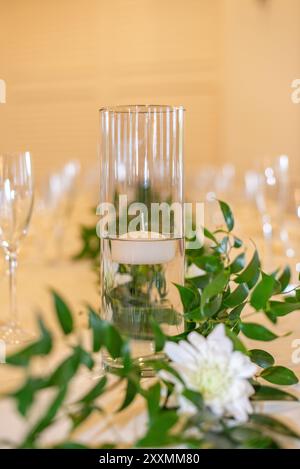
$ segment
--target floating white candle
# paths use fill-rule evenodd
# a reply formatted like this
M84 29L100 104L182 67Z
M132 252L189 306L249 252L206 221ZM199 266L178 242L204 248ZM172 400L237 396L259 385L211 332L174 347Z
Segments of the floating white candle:
M161 264L169 262L175 257L176 249L176 241L156 232L147 231L135 231L123 234L117 239L111 241L111 246L112 260L120 264L142 265L151 264Z

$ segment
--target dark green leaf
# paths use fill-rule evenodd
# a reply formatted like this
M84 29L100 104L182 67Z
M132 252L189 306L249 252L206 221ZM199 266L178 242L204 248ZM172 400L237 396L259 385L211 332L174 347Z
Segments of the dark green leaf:
M223 298L222 294L220 294L214 297L214 298L207 303L205 305L203 309L203 314L206 318L213 317L219 310L222 304L222 300ZM201 313L201 309L199 307L199 309ZM197 321L196 316L195 319Z
M239 238L235 236L234 237L234 248L239 248L243 245L243 241Z
M216 275L213 279L204 289L201 296L201 306L202 310L209 299L222 292L227 284L228 284L229 278L229 274L227 271L223 271Z
M241 304L240 304L230 311L228 318L231 322L234 322L240 319L240 316L242 311L246 304L246 302L245 302Z
M133 380L129 379L127 381L127 385L125 397L123 402L121 406L118 410L118 412L122 411L123 410L129 406L133 401L136 395L137 395L138 389L137 385Z
M241 304L247 298L249 291L247 284L240 284L235 290L224 299L224 305L228 307L234 307Z
M284 385L291 385L296 384L298 383L298 379L293 371L285 367L281 366L272 366L265 369L261 372L260 377L261 377L270 382L273 384Z
M89 369L91 370L94 366L94 361L92 357L89 352L88 352L81 347L79 346L77 346L78 352L80 356L80 363L84 365Z
M67 390L67 385L65 385L59 388L55 397L50 404L47 409L44 415L38 421L29 432L22 443L21 448L28 448L32 447L35 440L39 435L42 432L48 427L50 426L54 419L58 411L59 411L66 396Z
M100 350L101 346L105 346L108 351L113 358L117 358L121 356L122 348L124 344L119 332L113 325L108 322L101 319L100 316L95 313L95 311L89 308L90 327L92 328L93 334L93 351L96 352Z
M241 330L245 336L251 339L265 341L270 341L276 339L278 336L274 333L267 329L266 327L259 324L253 323L241 323Z
M23 386L15 392L10 395L16 400L19 413L23 416L26 416L34 401L37 392L43 389L47 386L47 380L43 378L35 378L29 377Z
M69 308L63 299L53 290L51 291L58 320L63 331L66 335L71 333L73 330L73 318L71 312Z
M253 349L249 351L250 358L251 360L252 361L258 365L263 368L266 368L271 366L274 364L274 360L273 356L269 353L263 350L257 349Z
M270 311L266 310L265 309L264 313L269 320L274 324L278 323L277 322L277 316Z
M220 200L218 201L223 215L226 225L229 231L233 231L232 230L234 227L234 219L233 214L228 204L223 201Z
M251 294L250 303L256 310L260 310L265 308L268 300L272 296L276 283L276 279L272 276L270 276L262 272L262 277L260 282L256 286Z
M187 389L185 389L182 394L183 396L194 404L198 410L203 410L203 404L204 406L202 395L198 392L193 390Z
M53 372L49 379L49 385L54 386L62 386L68 383L76 373L79 367L80 363L80 357L81 359L80 353L78 349L74 349L74 353L70 356L65 359Z
M153 447L153 448L165 445L169 443L169 437L168 433L174 426L178 422L179 417L175 411L164 411L159 414L155 419L151 421L150 425L146 434L142 439L137 442L137 447Z
M20 351L6 358L6 363L15 366L27 366L29 363L31 358L35 356L41 356L48 355L52 348L52 338L50 332L46 328L41 318L40 320L39 318L40 337L37 341L31 344Z
M238 255L229 266L231 274L232 273L237 273L241 271L245 266L245 253L242 253Z
M152 320L151 323L152 330L154 335L155 347L155 351L157 352L161 352L159 351L163 350L165 344L166 338L160 327L156 321Z
M260 385L255 384L254 386L253 386L255 390L255 394L251 397L252 400L273 401L271 400L278 401L282 400L289 401L298 401L297 397L287 392L275 387Z
M219 256L215 255L202 255L194 258L193 261L196 266L207 272L214 273L219 271L223 269L223 265L222 261Z
M186 312L192 309L197 306L197 304L199 301L199 295L197 290L193 290L190 288L188 288L178 284L175 284L175 285L179 292L182 304L183 304L184 311Z
M226 335L230 338L233 343L234 350L236 350L248 355L248 351L247 349L242 342L233 331L231 331L227 326L226 329Z
M147 403L148 411L150 419L151 420L156 417L160 410L161 388L160 382L157 382L148 389L145 394L145 399L146 397Z
M279 283L280 281L281 288L281 292L283 292L288 286L291 279L291 270L289 266L286 266L278 279Z
M96 399L104 392L106 384L107 384L107 377L103 376L99 381L84 397L80 399L80 403L81 402L85 404L88 404L92 402Z
M300 435L287 426L286 424L275 418L268 415L262 414L252 414L251 416L250 414L250 419L253 423L261 425L268 428L273 431L284 435L294 437L299 439Z
M211 233L208 229L204 227L204 233L205 237L209 239L215 243L217 246L218 242L216 238L213 233Z
M251 260L245 269L239 274L238 275L235 280L236 283L246 283L250 289L255 285L259 277L260 273L260 262L258 254L256 250L255 251Z
M300 303L292 303L276 301L270 301L269 304L270 309L271 313L275 315L276 316L284 316L294 311L300 310Z

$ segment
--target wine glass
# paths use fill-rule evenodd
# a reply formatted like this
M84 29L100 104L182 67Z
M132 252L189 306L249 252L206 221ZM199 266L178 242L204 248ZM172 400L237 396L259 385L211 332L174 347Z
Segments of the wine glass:
M19 245L22 238L26 235L32 211L33 203L33 188L32 167L30 153L26 152L10 155L0 155L0 244L4 251L6 259L8 263L10 299L10 315L8 321L0 327L0 339L4 340L7 344L17 344L28 341L33 337L31 333L23 329L19 321L16 296L16 273Z

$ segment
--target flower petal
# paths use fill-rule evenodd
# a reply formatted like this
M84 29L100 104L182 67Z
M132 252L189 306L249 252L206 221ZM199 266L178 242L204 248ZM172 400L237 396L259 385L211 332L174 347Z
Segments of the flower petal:
M185 350L186 349L180 346L180 345L173 342L167 342L165 345L164 351L172 361L181 364L189 364L193 359L193 358L190 353Z

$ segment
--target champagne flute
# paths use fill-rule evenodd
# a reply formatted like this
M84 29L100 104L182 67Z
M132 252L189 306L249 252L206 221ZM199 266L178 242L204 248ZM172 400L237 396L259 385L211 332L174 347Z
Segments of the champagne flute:
M4 251L6 259L8 263L9 277L10 303L10 316L7 322L0 327L0 339L4 340L7 344L17 344L25 342L29 340L33 337L31 333L23 329L19 321L16 296L16 273L19 245L22 238L26 235L28 228L33 206L33 188L32 167L30 153L26 152L10 155L0 155L0 244Z

